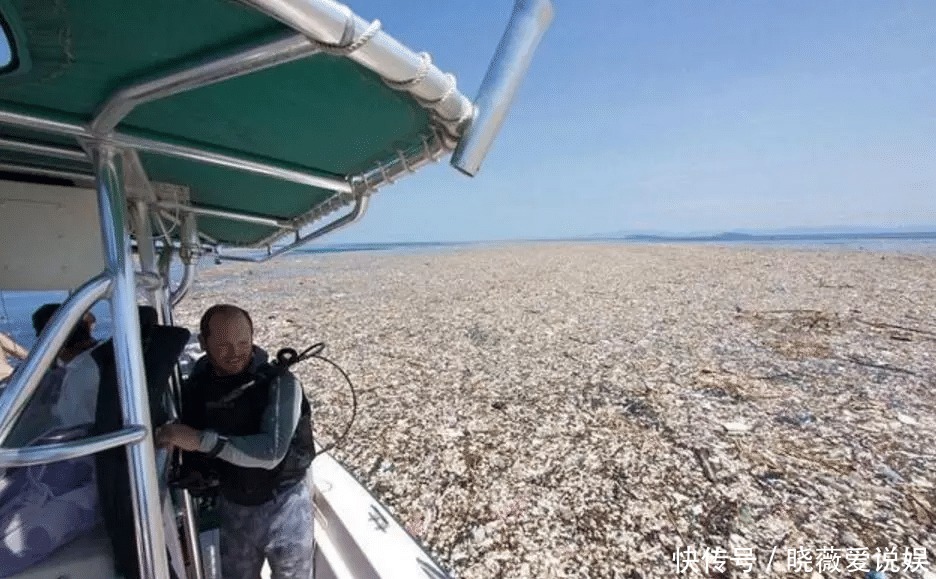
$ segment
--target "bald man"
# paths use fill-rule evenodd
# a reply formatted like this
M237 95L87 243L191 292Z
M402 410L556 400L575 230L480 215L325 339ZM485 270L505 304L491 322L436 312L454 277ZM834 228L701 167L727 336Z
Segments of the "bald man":
M220 304L207 309L200 322L200 343L206 354L195 366L182 391L182 424L165 425L157 433L157 443L195 454L194 461L210 467L219 474L221 499L221 572L226 579L255 579L259 577L264 561L268 559L274 577L280 579L307 579L311 577L314 549L312 529L312 501L305 477L314 455L311 425L311 409L298 380L288 371L272 373L266 352L253 345L253 322L245 310L229 304Z

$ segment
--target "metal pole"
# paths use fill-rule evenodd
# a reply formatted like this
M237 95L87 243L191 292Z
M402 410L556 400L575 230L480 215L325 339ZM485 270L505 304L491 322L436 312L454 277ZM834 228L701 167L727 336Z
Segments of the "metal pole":
M553 8L550 0L517 0L510 20L489 67L475 100L476 114L470 125L460 140L452 156L451 165L471 177L478 173L483 160L491 147L530 64L535 50L553 17Z
M181 228L182 226L182 221L168 211L157 208L159 217L169 220L174 225ZM202 232L198 232L198 237L205 243L211 245L219 245L220 243L218 240Z
M105 142L124 148L128 148L230 168L292 182L350 194L352 190L350 183L341 178L316 174L297 168L264 162L183 145L117 133L107 135ZM0 124L5 124L82 138L97 138L87 128L77 124L54 121L40 117L0 110Z
M257 258L233 256L218 256L222 259L232 261L240 261L257 263L261 263L288 252L326 234L355 222L365 213L368 206L369 198L368 196L361 194L358 198L353 209L345 215L317 229L310 233L298 238L294 242L283 247L275 251L268 251L267 255Z
M143 362L139 321L135 297L134 274L125 216L126 208L122 170L122 157L114 147L107 144L93 143L92 148L97 181L98 201L107 274L111 277L113 284L110 302L115 336L114 347L123 421L126 426L139 425L146 428L146 437L141 441L127 446L137 547L141 578L146 579L162 579L169 576L165 542L161 515L159 487L156 474L155 454Z
M176 289L171 291L169 295L169 302L171 307L176 306L186 296L194 281L197 263L201 255L201 250L198 241L197 223L195 215L189 212L183 217L179 253L184 266L183 277Z
M239 49L223 56L214 56L197 66L184 68L179 71L121 89L106 102L90 125L91 131L102 136L110 132L138 105L273 67L315 54L320 50L300 34L291 33L274 41Z
M371 39L346 56L352 60L396 84L419 99L429 103L429 107L442 120L447 132L456 138L459 131L458 123L471 114L472 103L457 90L454 77L447 75L386 33L378 30ZM372 24L353 14L344 4L331 0L241 0L245 4L250 5L314 40L334 45L358 39Z
M119 146L132 148L142 151L180 158L253 173L269 177L320 188L342 192L351 192L351 185L346 181L339 178L313 174L303 169L283 166L196 148L188 146L117 133L107 136L107 140Z
M183 280L176 292L170 292L171 284L170 270L166 272L166 283L161 290L159 313L163 324L173 325L172 308L189 290L194 279L196 262L198 255L198 241L195 215L187 214L183 218L180 253L185 268ZM196 511L191 494L186 489L180 489L177 494L182 510L182 521L184 540L190 558L189 579L203 579L204 574L198 530L196 522ZM177 410L181 411L181 387L182 383L178 364L175 364L170 380L174 402L173 413Z
M425 139L423 149L406 157L401 154L395 160L352 178L351 182L355 191L354 195L336 194L323 203L319 204L313 211L294 222L300 228L317 221L354 201L356 217L349 221L345 217L339 218L340 226L346 226L358 219L367 208L365 203L358 208L358 198L363 195L369 196L385 185L391 183L408 173L412 173L431 163L436 162L448 151L441 136L437 135L430 139ZM296 241L288 250L294 249L322 234L300 236L298 228ZM278 232L255 244L259 246L270 244L283 237ZM256 259L231 257L235 261L256 261ZM335 228L331 227L323 233L331 231Z
M136 237L140 263L142 271L148 274L154 275L161 280L158 288L147 288L147 299L158 313L161 323L165 323L162 317L163 308L162 303L164 291L162 290L167 280L162 280L156 264L154 242L151 222L148 205L145 200L134 200L133 205Z
M157 204L158 208L170 211L177 210L194 214L260 225L290 230L294 229L294 225L291 221L256 215L245 214L227 210L189 205L165 201Z
M89 160L86 154L80 149L71 148L40 144L30 142L4 138L0 137L0 149L46 157L51 157L59 159L81 162L87 164Z
M66 179L74 181L77 185L86 186L93 189L94 183L94 177L89 173L84 173L33 166L10 163L0 162L0 171L19 173L29 175L38 175Z

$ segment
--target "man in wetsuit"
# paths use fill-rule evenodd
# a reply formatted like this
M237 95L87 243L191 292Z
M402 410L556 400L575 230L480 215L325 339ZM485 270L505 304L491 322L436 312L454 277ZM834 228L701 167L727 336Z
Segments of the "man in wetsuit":
M183 461L209 466L217 472L220 484L221 538L221 572L226 579L257 579L265 559L269 561L274 578L307 579L311 577L314 550L312 500L305 476L314 454L310 406L296 377L288 371L273 372L264 351L253 345L253 326L248 312L233 305L221 304L207 309L200 322L200 342L206 354L196 365L182 389L182 423L163 426L157 432L157 443L188 451Z

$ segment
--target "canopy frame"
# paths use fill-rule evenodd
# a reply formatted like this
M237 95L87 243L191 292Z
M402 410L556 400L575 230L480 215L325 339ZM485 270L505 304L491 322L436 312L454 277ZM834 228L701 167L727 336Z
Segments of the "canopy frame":
M296 31L267 42L256 43L212 56L157 77L134 82L115 91L86 125L10 110L0 110L0 125L76 138L81 149L0 137L0 149L32 153L47 158L90 164L87 141L105 143L120 149L152 153L224 167L333 191L334 195L285 225L273 217L228 211L224 216L239 221L262 222L275 228L270 235L244 247L268 248L292 233L296 239L285 246L293 249L319 236L299 234L299 228L321 219L343 207L354 205L355 218L340 217L320 230L326 233L355 221L367 207L366 198L380 187L457 149L452 164L465 173L474 176L498 129L525 73L534 49L552 19L551 0L516 0L514 11L476 100L485 105L480 110L458 91L454 77L435 68L427 53L414 53L381 30L379 21L366 22L343 5L329 0L242 0L246 4L277 19ZM363 173L340 178L319 174L275 160L254 158L225 151L133 135L117 130L120 124L137 106L298 60L321 52L346 57L379 74L390 88L407 93L432 114L431 134L422 136L423 148L418 151L397 151L396 158ZM65 178L87 184L92 173L18 163L1 163L0 170ZM222 208L191 205L191 212L219 216ZM220 259L231 259L216 247Z

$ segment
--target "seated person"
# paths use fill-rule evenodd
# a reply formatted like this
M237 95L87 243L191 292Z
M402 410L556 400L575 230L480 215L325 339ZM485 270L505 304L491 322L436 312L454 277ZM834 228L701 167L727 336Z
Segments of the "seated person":
M81 353L94 347L97 343L91 333L96 320L92 313L87 311L58 354L58 359L61 365L67 364ZM32 315L32 322L37 338L49 323L52 317L62 304L56 303L49 303L39 307Z
M94 330L96 323L96 317L91 311L87 311L84 315L82 319L88 329L89 334L93 335Z
M71 419L63 420L57 414L55 410L59 404L62 386L70 369L70 362L83 352L94 346L97 342L91 337L87 321L83 319L72 332L59 352L54 366L45 373L34 395L28 402L4 446L11 447L26 446L39 436L56 427L72 427L93 422L93 418L89 420L85 419L77 422ZM37 338L42 333L61 304L52 304L41 305L32 315L32 322ZM69 400L66 404L74 404L75 400ZM87 418L86 414L78 414L83 418Z
M61 547L93 529L101 520L96 482L94 456L87 456L48 464L0 470L0 577L7 577L21 572L46 559ZM58 441L55 435L66 434L69 439L79 438L90 433L91 425L86 423L83 428L74 428L74 424L63 427L50 411L59 400L61 389L70 361L94 344L86 321L82 320L69 336L58 354L55 365L44 375L35 395L29 400L5 445L14 447ZM31 319L37 337L42 333L60 304L46 304L35 311Z
M81 338L89 341L78 342L78 351L68 364L61 388L61 393L55 405L54 413L61 426L72 426L94 422L98 401L98 388L101 378L101 365L113 363L112 357L111 340L99 343L94 340L87 329L87 317L82 322L83 329ZM144 334L157 323L156 310L148 306L139 306L138 311L141 330Z
M129 473L125 448L113 448L91 456L31 467L0 470L0 578L18 573L49 558L52 554L103 521L111 542L115 570L128 579L137 578L134 521L126 515L132 511ZM52 436L61 433L76 437L112 432L122 427L115 357L111 339L93 348L77 354L68 364L53 370L65 372L55 410L57 428L29 441L41 444L52 441ZM143 361L150 393L151 421L160 425L169 418L159 402L164 398L172 368L189 337L189 332L181 328L156 327L156 311L148 307L139 307L143 347ZM66 354L87 344L87 332L78 331L75 343L70 340ZM166 518L169 531L175 528L171 513ZM171 577L182 577L180 567L171 571ZM182 557L173 555L169 558L177 567ZM54 311L46 308L46 323ZM171 532L167 532L167 542L171 543Z
M59 352L54 366L45 373L34 395L28 402L4 446L11 447L18 447L30 444L34 439L53 428L62 427L72 427L93 422L93 417L88 420L85 412L76 415L84 420L76 421L67 417L64 421L55 411L60 402L60 394L72 361L83 352L96 345L96 341L91 337L87 320L83 319L72 332ZM32 322L37 338L42 333L61 304L52 303L41 306L32 314ZM66 404L75 404L75 400L69 400Z

